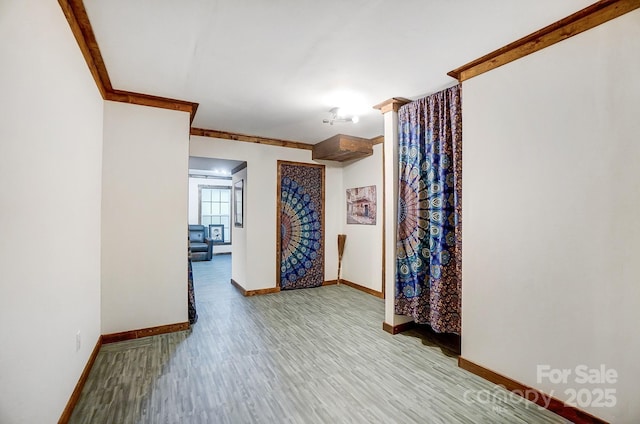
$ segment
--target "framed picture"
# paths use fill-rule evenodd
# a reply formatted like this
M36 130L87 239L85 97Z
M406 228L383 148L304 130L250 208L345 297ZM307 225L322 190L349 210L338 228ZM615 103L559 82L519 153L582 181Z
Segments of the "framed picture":
M347 224L375 225L376 223L377 206L376 201L376 185L370 186L347 189L346 191L347 207Z
M234 226L239 228L243 228L243 192L244 180L238 180L234 185Z
M215 243L224 243L225 238L224 235L224 225L222 224L210 224L209 227L209 236L213 241Z

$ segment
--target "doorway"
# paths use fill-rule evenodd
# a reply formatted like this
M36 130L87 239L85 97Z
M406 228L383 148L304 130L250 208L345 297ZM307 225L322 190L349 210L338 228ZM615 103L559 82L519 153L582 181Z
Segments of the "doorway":
M189 244L191 252L189 263L188 299L190 323L198 319L196 304L198 287L206 289L207 294L219 284L219 276L226 275L231 276L234 260L233 249L235 244L242 244L243 234L238 235L234 223L234 201L233 178L242 169L246 175L246 162L243 161L189 156L188 191L188 212ZM200 281L194 284L194 273L200 276Z

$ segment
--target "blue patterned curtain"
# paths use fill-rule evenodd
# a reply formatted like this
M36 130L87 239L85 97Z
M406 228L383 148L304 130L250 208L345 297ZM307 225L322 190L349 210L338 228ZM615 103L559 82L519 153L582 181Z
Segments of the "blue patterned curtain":
M279 161L280 219L280 289L292 289L316 287L321 286L324 281L324 182L325 170L324 165L319 165L296 163L288 163Z
M459 85L405 105L399 109L399 187L397 265L395 313L410 316L418 323L429 324L435 331L460 334L461 320L461 204L462 150L461 91Z

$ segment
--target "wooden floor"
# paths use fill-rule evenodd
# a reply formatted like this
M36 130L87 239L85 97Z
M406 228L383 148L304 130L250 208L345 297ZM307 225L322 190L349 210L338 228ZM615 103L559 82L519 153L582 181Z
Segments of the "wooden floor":
M218 255L210 262L193 263L199 321L188 331L105 345L101 350L70 421L74 423L306 423L557 423L566 421L523 400L509 400L507 393L488 382L457 367L455 355L415 332L393 336L381 330L385 307L380 299L343 285L282 292L263 296L242 297L230 283L230 255Z

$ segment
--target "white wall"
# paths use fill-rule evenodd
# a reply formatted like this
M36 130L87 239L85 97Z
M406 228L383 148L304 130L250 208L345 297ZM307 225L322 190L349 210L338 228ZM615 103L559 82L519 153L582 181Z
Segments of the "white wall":
M104 113L103 189L102 206L102 333L106 334L182 322L187 322L187 222L189 113L183 112L105 101Z
M233 245L232 258L232 279L244 286L247 279L246 273L247 259L247 230L246 219L243 227L235 227L234 222L234 218L232 217L232 240ZM247 168L246 167L232 175L232 184L242 180L243 182L243 210L246 211L247 192L249 185ZM232 196L232 201L234 204L232 211L233 216L235 216L235 192Z
M342 212L339 219L343 229L343 233L347 235L342 266L342 278L376 291L382 291L382 257L383 197L382 160L383 144L373 145L373 155L369 157L353 162L343 168ZM375 225L364 225L346 224L346 189L367 186L376 185L377 218Z
M26 0L2 3L0 15L0 160L0 332L0 423L50 423L58 420L100 334L100 211L103 102L58 3ZM76 352L76 334L81 331L81 348Z
M188 210L189 224L199 224L199 185L218 186L231 186L232 180L213 178L203 178L189 177L188 180L189 187L188 202ZM232 245L214 245L213 250L214 254L228 253L232 252ZM231 227L233 227L233 218L231 218Z
M463 83L464 169L462 357L565 400L565 388L586 388L590 395L596 386L616 389L617 405L611 408L582 407L588 412L616 423L640 423L638 396L640 341L637 328L640 317L640 213L640 78L640 9L622 17L505 66ZM582 385L575 383L575 367L582 364L595 368L602 364L617 371L619 378L616 384ZM573 370L565 385L536 380L537 365Z
M191 136L190 155L204 157L247 161L247 174L245 214L246 248L246 274L244 279L233 271L231 277L248 290L276 287L276 236L277 160L284 160L311 163L311 151L195 136ZM326 169L325 220L325 280L337 279L337 235L342 228L340 218L343 197L341 193L342 185L342 171L340 167L328 165ZM234 244L234 256L240 247Z

